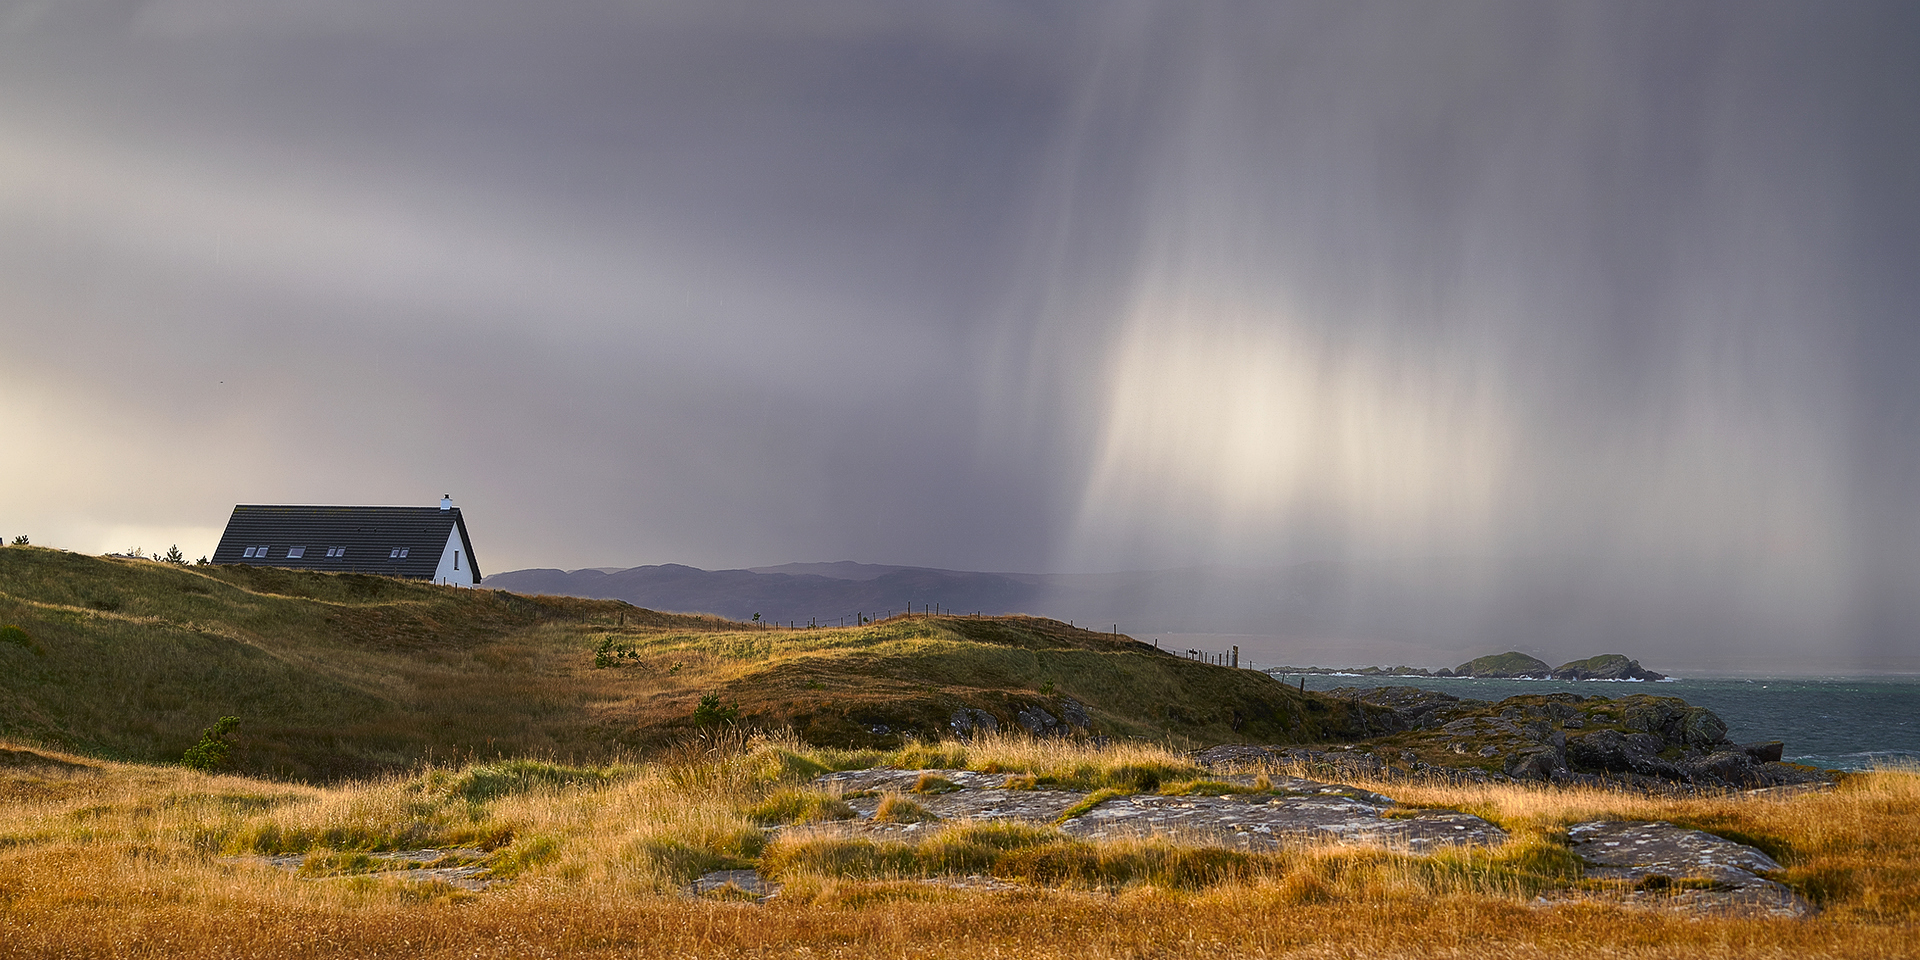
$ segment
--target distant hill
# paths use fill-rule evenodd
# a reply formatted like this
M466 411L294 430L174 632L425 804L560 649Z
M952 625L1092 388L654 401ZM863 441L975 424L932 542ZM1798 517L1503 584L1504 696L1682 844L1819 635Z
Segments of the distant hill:
M714 614L736 620L750 620L755 614L772 623L853 623L858 616L881 618L931 605L938 610L992 615L1042 612L1062 578L1039 575L965 572L937 569L838 562L789 564L773 567L712 571L676 564L642 566L611 572L600 570L525 569L488 576L484 586L521 593L616 599L653 609Z
M241 771L330 780L401 769L431 757L555 755L586 760L673 744L701 724L785 728L824 746L885 746L952 733L954 724L1220 742L1300 742L1352 736L1364 706L1295 690L1266 675L1182 659L1131 638L1031 617L906 617L835 629L771 629L719 618L664 614L614 601L455 588L378 577L246 567L178 567L145 560L92 557L35 547L0 547L0 736L115 759L175 761L218 717L240 717L235 763ZM652 575L699 585L767 577L806 581L818 576L665 568ZM918 584L926 571L899 570L858 583Z

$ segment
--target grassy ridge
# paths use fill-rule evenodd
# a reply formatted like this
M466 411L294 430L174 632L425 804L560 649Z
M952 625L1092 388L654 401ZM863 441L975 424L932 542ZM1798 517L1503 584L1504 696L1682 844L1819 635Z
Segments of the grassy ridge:
M0 627L15 626L0 641L0 734L112 759L176 760L214 719L232 714L243 720L233 759L237 770L313 780L368 775L434 758L550 755L591 763L667 744L691 729L702 697L710 698L707 718L793 731L815 745L892 746L909 737L938 738L957 708L981 709L1007 725L1024 709L1065 717L1069 698L1085 706L1094 734L1207 742L1299 742L1348 736L1357 706L1289 689L1266 676L1181 660L1131 640L1034 618L900 618L846 629L767 630L716 618L655 613L614 601L520 596L363 576L234 567L179 567L25 547L0 548Z

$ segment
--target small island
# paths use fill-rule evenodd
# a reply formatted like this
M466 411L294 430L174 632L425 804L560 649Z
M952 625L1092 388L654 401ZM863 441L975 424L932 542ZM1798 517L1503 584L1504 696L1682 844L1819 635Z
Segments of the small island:
M1544 661L1524 653L1510 652L1479 657L1451 669L1444 668L1434 671L1405 665L1352 667L1307 667L1281 666L1266 669L1270 674L1317 675L1394 676L1447 678L1550 679L1560 680L1655 681L1668 679L1666 675L1643 668L1639 662L1622 654L1604 654L1551 667Z

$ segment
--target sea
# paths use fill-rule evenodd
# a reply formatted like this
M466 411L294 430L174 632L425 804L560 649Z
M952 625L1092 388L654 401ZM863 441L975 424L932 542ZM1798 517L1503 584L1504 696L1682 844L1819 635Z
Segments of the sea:
M1832 677L1675 678L1661 681L1571 681L1470 678L1386 677L1346 674L1309 674L1304 676L1306 690L1399 685L1435 690L1465 698L1493 701L1516 695L1565 691L1587 696L1615 697L1641 693L1675 697L1711 710L1729 725L1728 737L1736 742L1783 740L1785 760L1819 767L1846 770L1920 765L1920 676ZM1302 675L1277 673L1276 677L1298 686Z

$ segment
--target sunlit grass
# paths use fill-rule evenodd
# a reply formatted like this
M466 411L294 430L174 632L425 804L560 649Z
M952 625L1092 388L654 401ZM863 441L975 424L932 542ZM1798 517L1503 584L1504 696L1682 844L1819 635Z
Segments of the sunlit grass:
M809 783L821 770L871 764L1068 773L1084 785L1117 782L1185 762L1161 749L1000 741L916 746L886 754L813 750L790 738L731 734L690 740L665 761L579 766L537 761L432 766L369 781L317 787L44 754L0 768L0 956L652 956L1043 957L1416 955L1535 956L1904 956L1913 953L1920 844L1910 827L1920 815L1920 773L1904 768L1850 776L1831 792L1671 800L1592 790L1376 784L1406 803L1472 808L1515 832L1501 847L1418 854L1389 847L1305 844L1265 853L1201 847L1172 838L1076 839L1044 824L923 822L910 837L835 834L841 800ZM1787 866L1779 878L1824 906L1818 918L1800 921L1685 916L1597 902L1542 905L1535 897L1578 888L1580 868L1564 846L1565 825L1593 818L1668 820L1763 844ZM477 850L500 884L482 893L382 876L374 853L425 848ZM749 866L786 884L771 903L686 897L685 884L708 870ZM298 872L256 861L269 852L302 856ZM988 878L1011 889L968 887L964 877ZM1160 789L1205 787L1162 776Z

